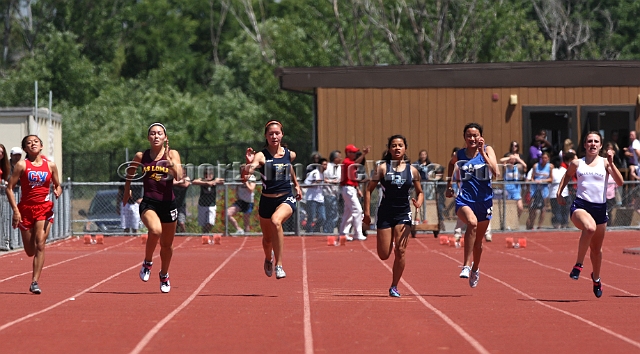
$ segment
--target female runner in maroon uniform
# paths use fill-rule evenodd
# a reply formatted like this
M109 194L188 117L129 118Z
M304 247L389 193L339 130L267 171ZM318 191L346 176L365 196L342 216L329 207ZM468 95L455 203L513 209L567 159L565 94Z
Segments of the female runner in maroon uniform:
M26 159L17 162L6 189L7 198L14 212L12 222L13 228L20 227L25 253L30 257L34 257L33 261L32 282L29 290L36 295L41 293L38 282L44 263L45 244L53 221L53 203L50 199L50 185L53 181L55 198L59 197L63 191L59 182L57 166L52 162L40 155L43 145L41 139L35 135L29 135L22 139L22 148L27 154ZM20 180L21 194L20 204L16 205L13 189Z
M141 279L145 282L149 279L153 255L159 238L161 247L160 254L161 261L160 282L160 288L163 293L168 293L170 289L169 275L168 271L173 252L173 242L176 230L176 225L178 213L172 188L174 176L182 176L181 160L178 152L170 149L165 127L159 123L153 123L148 130L148 137L151 147L147 151L137 153L133 161L127 170L127 177L123 199L124 206L131 195L130 190L130 184L135 174L135 169L141 165L143 172L143 179L144 195L139 207L142 222L148 229L148 237L145 252L145 258L139 274Z

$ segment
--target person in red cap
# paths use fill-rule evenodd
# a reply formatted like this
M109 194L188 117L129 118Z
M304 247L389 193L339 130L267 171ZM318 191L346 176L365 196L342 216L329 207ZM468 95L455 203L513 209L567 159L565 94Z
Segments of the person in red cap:
M363 215L361 206L358 197L358 191L359 185L357 179L357 167L352 165L362 163L366 155L370 150L370 146L363 148L360 156L356 158L356 154L360 151L354 144L348 144L345 149L346 158L343 161L341 179L342 192L341 192L344 202L344 208L342 220L340 228L340 234L346 237L347 241L352 241L354 238L358 240L366 240L367 238L362 233L362 221ZM353 236L349 236L350 228Z

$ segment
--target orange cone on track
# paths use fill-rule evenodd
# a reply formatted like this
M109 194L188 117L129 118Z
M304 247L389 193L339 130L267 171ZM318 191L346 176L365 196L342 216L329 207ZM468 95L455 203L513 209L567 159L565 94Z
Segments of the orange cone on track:
M97 235L96 238L96 242L99 244L104 244L104 236L102 235Z
M221 243L221 235L214 235L213 238L213 244L220 245Z
M513 238L509 237L505 239L506 241L506 247L509 248L513 248L514 242Z
M84 235L84 244L91 244L91 236L87 234L88 235Z
M527 244L527 242L526 238L519 238L518 241L520 247L522 248L526 248Z
M210 239L209 236L203 235L202 238L202 244L206 244L205 245L210 243Z
M439 236L439 243L442 245L447 245L449 241L447 236Z
M335 246L335 240L336 240L335 236L327 236L327 245L330 246Z
M346 236L340 236L339 239L339 244L342 246L346 245L346 240L347 240Z

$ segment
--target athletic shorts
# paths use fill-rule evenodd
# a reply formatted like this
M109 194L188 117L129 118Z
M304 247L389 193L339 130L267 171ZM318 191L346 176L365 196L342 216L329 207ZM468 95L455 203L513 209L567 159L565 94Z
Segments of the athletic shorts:
M270 219L277 209L281 204L285 203L290 206L293 212L297 211L296 210L296 200L292 193L289 193L282 196L274 198L262 196L260 200L259 207L259 217L266 219Z
M579 198L576 198L573 202L570 208L570 215L572 216L575 210L580 209L584 210L592 216L596 224L596 225L608 223L606 222L609 220L606 205L606 203L592 203Z
M456 214L461 207L466 206L470 207L476 217L478 222L486 221L487 220L491 220L492 216L492 207L493 203L492 199L485 201L479 201L471 203L468 203L456 197L456 209L455 207Z
M131 204L127 203L127 204L121 207L121 228L126 229L132 229L136 230L139 229L140 221L139 205L136 203Z
M54 220L53 205L53 201L47 201L40 204L32 205L28 205L18 204L18 208L21 215L21 219L19 223L18 227L23 230L29 230L35 225L36 221L48 220L52 224Z
M253 211L254 203L249 203L245 201L241 200L236 200L233 205L237 207L241 212L246 213L250 213Z
M184 205L177 208L178 212L178 223L183 224L186 222L186 205Z
M381 207L378 210L376 219L376 225L377 229L386 229L394 227L399 224L412 225L412 215L410 207L403 213L393 212L387 208Z
M176 221L178 216L178 213L175 201L159 201L145 196L139 206L139 212L142 216L146 210L153 210L157 215L162 223L172 223Z
M505 190L507 193L507 199L512 200L521 200L521 187L518 185L511 184L507 184L506 186L505 184Z
M215 205L211 206L200 206L199 204L198 209L198 222L199 226L215 225L216 215L216 207Z

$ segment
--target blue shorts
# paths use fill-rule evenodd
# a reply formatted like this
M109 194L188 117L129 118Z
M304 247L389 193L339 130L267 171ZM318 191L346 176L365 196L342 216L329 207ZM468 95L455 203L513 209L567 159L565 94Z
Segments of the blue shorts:
M522 199L521 194L521 186L513 184L506 184L505 186L505 190L507 193L507 199L512 200L520 200Z
M606 203L593 203L583 200L577 197L573 202L570 208L570 215L572 216L575 210L580 209L584 210L592 216L596 224L597 225L601 224L605 224L609 220L608 216Z
M246 213L250 213L253 211L254 203L250 203L242 200L236 200L233 205L234 206L236 206L241 212Z
M291 208L294 214L296 210L296 200L292 193L290 193L274 198L262 196L261 197L259 205L259 217L266 219L270 219L280 205L284 203L288 204Z
M492 207L493 203L492 199L485 201L481 201L469 203L456 197L456 209L455 207L456 214L461 207L466 206L470 207L476 217L478 222L486 221L487 220L491 220L492 214Z
M391 228L399 224L412 225L412 215L410 207L404 212L399 213L397 212L393 212L387 208L380 207L377 212L376 225L377 229L384 229Z

